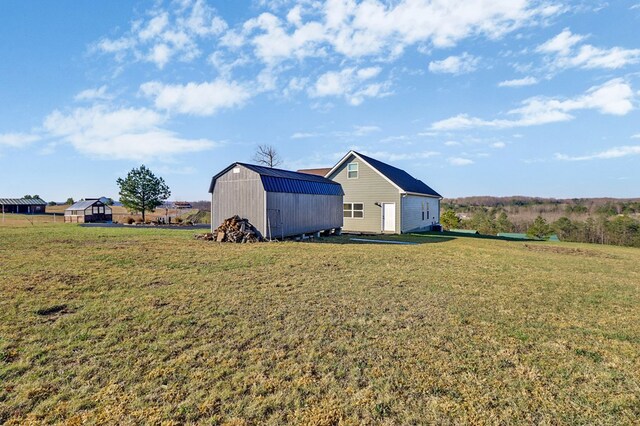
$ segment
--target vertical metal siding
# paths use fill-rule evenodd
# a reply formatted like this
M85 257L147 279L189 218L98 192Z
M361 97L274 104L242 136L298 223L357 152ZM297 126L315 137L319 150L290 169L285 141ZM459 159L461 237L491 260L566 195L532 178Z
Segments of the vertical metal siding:
M233 173L233 168L217 179L212 195L212 230L220 225L222 221L234 215L237 215L247 219L265 236L265 230L264 191L259 174L238 164L239 173Z
M342 209L343 197L339 195L321 195L268 192L267 197L267 211L271 220L271 229L273 237L288 236L337 228L341 228L343 224ZM274 223L279 218L281 222L280 224Z

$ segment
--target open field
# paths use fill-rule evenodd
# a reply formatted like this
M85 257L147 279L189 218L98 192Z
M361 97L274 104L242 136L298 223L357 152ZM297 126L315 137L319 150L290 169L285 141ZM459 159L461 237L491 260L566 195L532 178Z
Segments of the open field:
M0 227L5 226L30 226L34 224L51 224L64 223L64 210L69 206L47 206L46 211L47 214L36 214L32 215L18 214L5 214L4 217L0 216ZM146 214L146 219L153 221L159 217L166 218L167 215L171 216L174 223L176 217L181 217L184 221L191 220L193 223L206 224L210 223L210 212L196 209L182 211L174 209L157 209L155 212ZM141 219L142 215L129 213L124 207L118 206L112 206L114 222L124 223L127 218Z
M0 423L177 424L415 424L435 423L508 424L636 424L640 416L640 249L560 243L514 242L474 238L415 236L405 238L420 245L349 244L349 236L329 238L320 243L269 243L249 245L226 245L192 240L192 233L145 229L104 229L38 222L34 226L0 227Z

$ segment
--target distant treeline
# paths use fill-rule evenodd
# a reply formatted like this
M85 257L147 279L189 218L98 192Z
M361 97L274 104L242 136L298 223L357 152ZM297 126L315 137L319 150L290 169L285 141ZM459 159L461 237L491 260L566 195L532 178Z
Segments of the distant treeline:
M540 211L564 212L568 214L598 214L602 213L611 215L622 214L640 213L640 198L625 199L607 198L581 198L563 199L517 196L505 197L475 196L461 198L443 199L442 203L443 209L449 208L458 211L472 211L477 207L500 208L519 210L519 208L530 208Z
M622 199L600 198L563 200L533 197L466 197L468 198L443 200L442 211L453 210L462 220L457 224L462 228L478 230L481 234L494 235L501 232L527 233L535 220L540 215L561 240L566 241L619 245L640 247L640 199Z

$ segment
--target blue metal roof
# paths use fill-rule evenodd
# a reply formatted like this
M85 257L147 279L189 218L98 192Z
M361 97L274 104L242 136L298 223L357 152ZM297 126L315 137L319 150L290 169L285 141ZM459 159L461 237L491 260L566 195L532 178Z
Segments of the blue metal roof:
M399 187L405 192L429 195L439 197L443 197L423 182L413 177L403 170L400 169L354 151L355 153Z
M262 175L261 178L264 188L268 192L274 192L295 193L304 194L327 195L344 195L341 185L333 183L322 182L293 179Z
M217 178L224 174L236 165L240 165L259 174L265 191L270 192L293 193L319 195L345 195L340 184L325 177L303 173L243 163L234 163L213 177L209 191L212 194Z

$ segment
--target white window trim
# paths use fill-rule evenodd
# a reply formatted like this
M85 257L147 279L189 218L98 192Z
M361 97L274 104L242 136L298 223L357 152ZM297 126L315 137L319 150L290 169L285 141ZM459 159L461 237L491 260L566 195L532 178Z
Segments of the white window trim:
M357 162L351 162L347 164L347 179L358 179L359 175L359 163ZM356 175L355 177L350 177L349 174L350 173L349 166L351 165L355 165L356 167L356 171L355 169Z
M352 219L361 220L365 218L365 203L356 201L357 202L343 202L343 218L346 219ZM354 211L353 206L355 204L362 204L362 217L354 217L353 214ZM351 217L344 217L344 213L345 209L344 208L344 204L350 204L351 206L351 210L350 208L351 213Z

